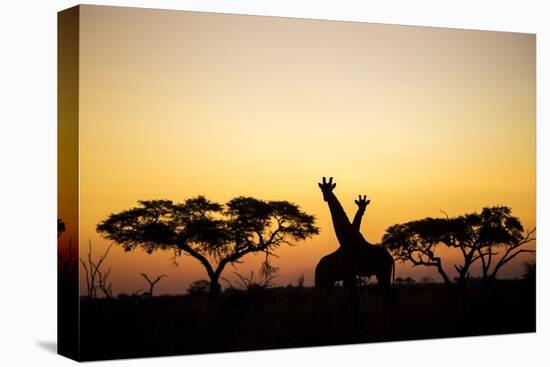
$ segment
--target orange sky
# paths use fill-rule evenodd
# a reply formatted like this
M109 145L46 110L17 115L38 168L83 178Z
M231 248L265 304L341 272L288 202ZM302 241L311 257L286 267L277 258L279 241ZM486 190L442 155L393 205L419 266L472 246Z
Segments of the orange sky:
M351 218L355 210L354 196L366 193L372 200L363 221L362 232L370 242L378 242L389 225L429 216L464 214L491 205L509 205L527 228L535 226L535 35L266 17L86 6L81 9L80 40L80 244L91 240L98 253L109 244L95 232L95 225L109 214L134 206L139 199L167 198L177 201L200 194L221 203L240 195L293 202L317 217L322 234L297 246L280 248L274 264L280 267L279 285L294 282L302 272L310 285L317 260L338 248L329 213L316 184L322 175L336 177L336 194ZM132 291L147 286L138 273L169 274L157 287L159 293L182 293L193 280L207 278L198 261L183 256L178 267L171 266L170 253L125 253L116 246L109 257L115 293ZM428 269L397 265L397 276L439 277ZM257 269L262 258L251 255L236 270L244 274ZM518 263L502 270L501 276L517 276ZM228 267L223 275L231 279L233 269ZM454 257L447 256L449 271Z

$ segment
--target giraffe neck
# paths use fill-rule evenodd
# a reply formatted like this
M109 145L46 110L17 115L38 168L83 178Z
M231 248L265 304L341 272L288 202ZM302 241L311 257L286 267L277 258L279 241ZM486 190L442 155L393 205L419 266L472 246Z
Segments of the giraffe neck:
M355 230L360 231L361 224L362 218L365 212L365 208L358 208L356 213L354 217L352 225Z
M340 203L332 191L326 196L326 200L329 207L336 236L342 248L352 248L359 244L361 235L358 230L353 227Z

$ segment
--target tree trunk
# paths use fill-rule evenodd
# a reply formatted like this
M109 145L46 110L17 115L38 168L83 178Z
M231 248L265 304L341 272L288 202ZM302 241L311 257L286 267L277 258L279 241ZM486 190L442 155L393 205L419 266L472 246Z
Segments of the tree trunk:
M455 265L455 269L457 270L459 274L459 278L457 284L457 288L461 289L465 288L466 284L469 279L470 276L469 269L473 262L473 258L475 250L472 249L470 252L464 255L464 264L463 266L459 266Z
M217 296L218 296L221 291L221 286L219 282L219 276L213 275L211 276L210 277L210 296L216 297Z
M482 264L482 284L485 286L487 286L489 282L488 281L489 279L488 272L490 264L486 261L481 251L479 251L480 257ZM489 251L491 250L490 248Z
M439 273L443 279L444 283L447 288L450 288L452 284L450 280L442 267L440 259L438 259L437 262L437 269Z
M469 272L460 272L458 281L457 282L457 286L460 290L461 289L465 288L467 280L469 279Z

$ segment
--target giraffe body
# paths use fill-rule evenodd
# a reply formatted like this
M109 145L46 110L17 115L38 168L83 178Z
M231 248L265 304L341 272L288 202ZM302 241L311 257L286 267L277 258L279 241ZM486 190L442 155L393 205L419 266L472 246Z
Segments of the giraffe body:
M375 275L379 284L385 291L389 291L395 268L394 259L386 249L368 243L361 234L359 230L362 217L369 202L365 197L355 201L359 208L351 224L333 191L336 186L331 177L328 183L324 177L323 182L318 184L329 207L335 232L340 245L338 250L322 258L316 267L315 276L315 287L322 289L331 289L336 281L344 280L344 283L349 282L354 287L356 276L370 276Z
M384 289L390 286L394 272L394 261L390 254L384 248L368 244L353 251L353 256L346 256L346 251L341 248L330 254L323 257L319 262L315 270L315 287L325 290L331 290L337 281L345 281L355 276L376 276L379 285Z

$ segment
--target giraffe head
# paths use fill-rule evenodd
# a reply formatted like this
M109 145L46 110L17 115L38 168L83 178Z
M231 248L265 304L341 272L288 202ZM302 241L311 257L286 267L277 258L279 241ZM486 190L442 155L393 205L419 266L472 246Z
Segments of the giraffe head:
M368 201L365 194L363 197L360 194L358 197L358 200L355 200L355 202L359 209L364 211L369 203L370 203L370 198Z
M322 178L322 183L318 183L319 186L322 192L324 201L327 201L329 196L331 195L333 190L336 186L336 183L333 183L333 179L331 176L328 181L329 182L327 182L325 177Z

